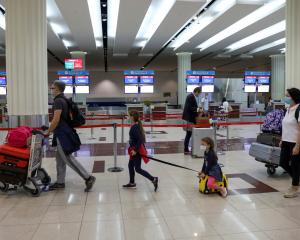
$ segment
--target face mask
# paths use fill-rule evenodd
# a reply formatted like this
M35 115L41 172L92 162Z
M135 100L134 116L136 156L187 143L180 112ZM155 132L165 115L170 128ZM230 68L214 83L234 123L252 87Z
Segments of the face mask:
M292 101L291 97L285 97L284 100L285 103L289 105L293 102Z
M200 145L200 149L202 150L206 150L206 146L204 145Z

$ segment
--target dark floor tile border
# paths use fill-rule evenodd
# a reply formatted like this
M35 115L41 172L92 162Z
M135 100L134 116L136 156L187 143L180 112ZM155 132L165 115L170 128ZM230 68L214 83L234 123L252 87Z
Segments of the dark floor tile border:
M94 161L94 163L92 173L104 173L105 171L105 161Z
M269 186L253 177L247 174L243 173L238 173L240 174L226 174L227 177L229 182L229 189L230 189L230 178L239 178L252 185L256 187L252 188L239 189L230 190L228 191L229 195L248 194L267 193L273 192L277 192L279 191Z

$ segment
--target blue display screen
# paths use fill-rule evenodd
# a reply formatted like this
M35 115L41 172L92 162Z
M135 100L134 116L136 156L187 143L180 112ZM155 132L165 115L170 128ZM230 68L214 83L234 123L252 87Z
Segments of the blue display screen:
M89 83L89 76L75 76L75 84L83 84L88 85Z
M257 77L255 76L245 76L245 84L256 84L256 81Z
M214 84L214 76L202 76L202 83L205 84Z
M59 80L63 82L68 85L72 85L73 83L73 77L71 76L59 76Z
M270 77L262 76L264 77L258 77L258 84L269 84L270 82Z
M0 78L0 85L6 85L6 77L2 76Z
M154 76L140 76L140 83L143 84L153 84L154 82Z
M187 84L199 84L199 82L200 76L198 76L188 75L187 78Z
M127 84L138 84L138 78L139 80L138 76L124 76L124 83Z

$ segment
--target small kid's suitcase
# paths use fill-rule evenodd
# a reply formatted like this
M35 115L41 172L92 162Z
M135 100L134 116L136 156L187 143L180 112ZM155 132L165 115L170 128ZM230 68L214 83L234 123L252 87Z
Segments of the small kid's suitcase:
M199 183L199 191L202 193L207 194L212 193L219 192L218 190L210 189L207 187L208 177L208 176L203 177L205 178L200 178ZM228 189L228 179L227 179L225 174L222 174L222 180L221 182L217 182L217 185L221 187L226 187L224 188Z
M276 172L276 168L279 166L280 162L280 157L281 149L278 147L269 146L264 144L258 143L252 143L249 151L249 155L255 158L256 161L263 162L267 168L267 174L272 175Z

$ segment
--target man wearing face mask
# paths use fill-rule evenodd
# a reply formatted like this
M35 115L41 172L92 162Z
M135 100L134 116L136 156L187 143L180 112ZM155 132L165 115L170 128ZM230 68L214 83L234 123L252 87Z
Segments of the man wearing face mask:
M51 87L51 91L54 98L53 108L54 116L48 131L48 135L53 132L54 133L53 140L53 145L57 147L56 159L57 179L55 183L50 185L49 190L57 190L65 188L66 166L67 165L75 171L78 175L84 179L86 187L85 190L87 192L91 190L96 180L96 178L88 173L84 168L76 159L71 153L78 151L81 143L79 138L76 132L73 128L70 123L70 112L68 100L64 95L65 83L61 81L55 81Z
M299 121L300 99L300 90L296 88L287 89L285 100L285 102L288 106L287 111L284 118L282 122L282 140L280 144L281 148L280 165L292 178L292 185L284 195L284 197L288 198L292 198L296 197L299 189L300 173L300 156L299 152L300 146L300 125Z

